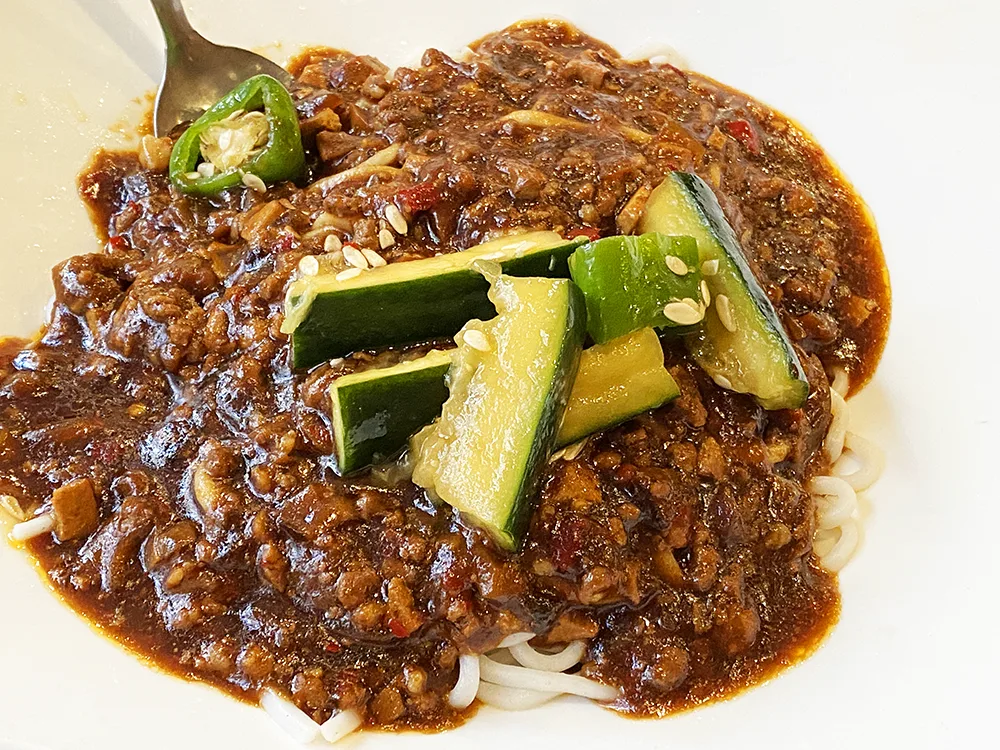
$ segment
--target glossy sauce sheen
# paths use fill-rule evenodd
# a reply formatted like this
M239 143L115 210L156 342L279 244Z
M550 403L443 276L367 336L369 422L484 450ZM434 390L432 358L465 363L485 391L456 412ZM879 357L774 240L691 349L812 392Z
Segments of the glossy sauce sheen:
M263 196L239 188L210 202L170 192L165 175L142 170L134 154L100 153L81 178L81 190L108 242L104 253L74 257L54 270L57 303L41 341L0 358L0 488L31 510L72 479L89 477L98 501L99 525L74 541L39 538L28 545L60 596L106 632L169 671L206 681L254 702L261 688L275 685L318 721L337 709L357 708L371 726L442 728L463 719L445 703L460 652L484 652L509 633L532 628L552 643L591 639L581 673L623 688L622 712L645 716L666 714L750 686L809 653L837 619L836 580L819 569L811 552L814 507L802 483L827 468L818 449L830 420L827 369L846 366L855 389L872 375L884 344L889 316L888 282L878 240L864 205L805 133L774 110L696 74L622 60L608 47L563 24L538 22L511 27L478 41L467 63L430 49L419 69L399 69L389 84L377 60L329 50L305 53L293 67L301 85L296 94L313 178L352 167L391 143L400 143L401 172L343 183L323 194L284 183ZM499 231L524 228L609 235L628 229L630 196L674 169L696 171L712 185L757 274L798 348L813 390L803 410L767 413L748 398L719 389L670 342L664 352L682 395L675 402L592 439L576 460L551 463L524 548L508 555L409 483L382 471L339 480L331 471L327 385L341 373L400 361L401 352L365 353L303 373L290 372L288 339L279 332L284 290L302 255L322 253L323 235L307 234L321 211L338 216L341 238L378 251L379 218L390 199L405 213L410 231L383 254L390 263L473 246ZM540 109L584 123L580 128L534 128L498 119L521 109Z

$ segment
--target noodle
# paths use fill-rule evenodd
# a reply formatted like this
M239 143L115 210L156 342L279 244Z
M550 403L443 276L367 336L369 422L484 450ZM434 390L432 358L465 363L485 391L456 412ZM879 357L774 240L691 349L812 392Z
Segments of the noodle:
M311 742L316 739L320 732L320 726L294 704L271 690L265 690L260 696L260 706L272 719L279 726L296 741L305 744Z
M321 735L327 742L333 744L358 729L362 723L362 719L359 712L352 710L338 712L320 726L320 731Z
M884 457L880 449L871 442L854 433L847 433L845 447L853 456L859 466L855 471L847 472L844 462L846 458L842 455L834 464L832 470L834 475L841 478L856 491L863 491L869 488L879 477L884 467Z
M560 694L558 693L506 687L486 682L480 681L477 698L487 705L503 710L514 711L527 710L545 704Z
M563 672L577 665L583 657L586 651L586 644L582 641L576 641L566 646L563 650L555 654L545 654L535 650L525 642L510 647L510 652L514 659L524 667L546 671Z
M475 699L480 679L480 661L478 656L471 654L464 654L459 657L459 675L455 685L448 696L449 705L457 709L463 709L469 706Z
M606 702L619 698L619 689L577 675L573 675L562 672L551 672L501 664L484 655L479 658L481 679L497 685L547 692L566 693Z
M814 501L816 509L816 528L813 549L823 567L834 573L839 572L852 557L860 542L861 530L857 493L868 489L878 478L884 467L884 458L877 446L849 430L850 410L845 398L850 386L847 374L842 368L836 368L830 391L832 419L822 448L831 462L831 474L812 477L807 488Z

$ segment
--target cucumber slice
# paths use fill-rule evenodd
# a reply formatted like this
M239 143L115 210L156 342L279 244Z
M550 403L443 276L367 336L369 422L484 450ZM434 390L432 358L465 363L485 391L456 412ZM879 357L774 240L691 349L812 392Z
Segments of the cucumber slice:
M438 416L448 395L446 376L455 351L436 351L421 358L390 367L375 369L338 378L330 387L336 455L340 474L347 474L379 462L399 452L411 436ZM662 349L654 329L645 328L609 342L584 350L556 442L557 448L576 442L586 436L614 426L636 415L660 406L680 394L676 384L664 366Z
M703 326L686 338L687 347L700 366L722 387L752 395L766 409L798 408L805 402L809 389L803 368L776 312L754 276L712 190L696 175L674 171L650 195L638 225L639 231L691 236L697 240L701 262L717 262L717 273L706 277L712 299Z
M397 453L414 433L437 417L448 394L446 376L452 361L452 352L435 350L420 358L386 368L374 369L339 377L330 387L333 429L338 469L341 474L347 474L383 460Z
M669 237L655 232L636 236L619 236L603 238L583 245L569 257L570 274L583 293L586 301L589 334L597 344L603 343L648 326L689 330L704 317L700 285L701 277L697 242L689 237Z
M536 501L539 480L552 451L577 370L586 329L585 308L580 291L571 281L501 276L492 284L489 295L500 315L490 321L471 320L455 339L460 342L449 376L449 393L440 418L413 438L414 467L413 481L466 515L473 522L491 533L499 544L510 551L519 546Z
M497 261L505 274L519 276L568 277L567 258L583 240L565 240L555 232L533 232L498 239L465 251L371 269L351 278L337 280L334 273L300 278L290 285L286 296L284 320L281 331L292 336L292 365L296 368L309 367L328 359L344 356L357 350L413 343L454 335L470 318L488 319L495 315L495 310L487 295L489 284L473 267L474 260L485 259Z
M679 389L664 365L663 351L656 333L652 328L644 328L603 344L596 345L584 350L565 416L558 434L557 446L562 446L576 442L589 435L609 428L642 413L658 407L679 396Z

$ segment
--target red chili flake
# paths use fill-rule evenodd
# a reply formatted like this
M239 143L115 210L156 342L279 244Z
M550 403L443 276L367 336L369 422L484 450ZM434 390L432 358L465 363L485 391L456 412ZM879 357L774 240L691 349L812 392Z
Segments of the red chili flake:
M757 132L750 122L745 119L737 119L723 123L724 129L734 138L738 141L752 154L757 155L760 151L760 143L759 136Z
M113 466L120 460L123 450L117 440L110 439L92 441L88 452L90 456L104 466Z
M126 237L118 235L109 238L108 245L109 250L123 252L129 248L129 243Z
M389 629L393 635L399 638L405 638L409 636L410 632L400 621L395 618L390 617L387 624Z
M402 207L412 215L418 212L428 210L441 201L441 195L433 184L429 182L424 182L400 190L396 196Z
M580 518L572 518L568 522L560 524L557 528L551 545L552 559L558 569L562 571L568 570L572 566L581 550L588 531L588 522Z
M277 251L282 253L290 251L292 249L294 238L291 232L282 232L281 235L276 244Z
M582 236L586 237L591 241L599 239L601 236L600 230L594 227L581 227L567 231L567 238L574 238Z
M340 644L334 641L332 641L325 644L324 649L329 653L333 654L338 653L341 649Z

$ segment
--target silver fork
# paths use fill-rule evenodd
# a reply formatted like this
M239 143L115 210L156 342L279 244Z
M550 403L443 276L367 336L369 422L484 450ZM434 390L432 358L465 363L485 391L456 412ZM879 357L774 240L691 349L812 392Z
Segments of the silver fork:
M163 31L166 47L165 72L157 94L154 112L154 128L157 136L164 136L180 123L196 118L241 82L257 74L269 74L289 88L293 78L282 68L264 57L240 48L216 45L197 33L189 23L180 0L150 0Z

